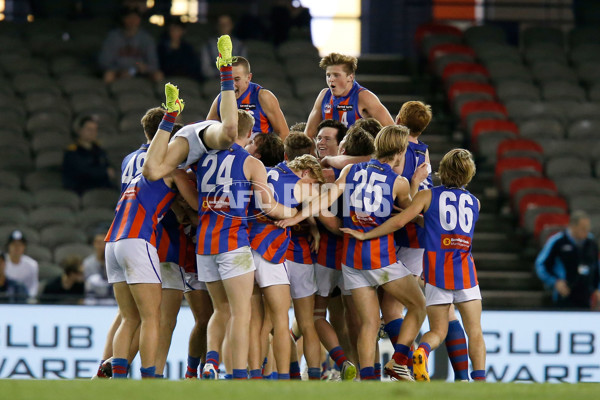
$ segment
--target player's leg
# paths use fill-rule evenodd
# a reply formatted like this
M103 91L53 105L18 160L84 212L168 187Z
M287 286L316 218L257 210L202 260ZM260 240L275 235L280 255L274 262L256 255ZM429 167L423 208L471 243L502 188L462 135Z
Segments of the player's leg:
M339 377L343 380L352 380L356 377L357 371L355 366L348 358L346 354L346 349L350 348L342 298L341 294L334 297L328 298L320 296L316 296L315 301L315 327L323 344L327 350L330 358L334 361L336 370L340 371ZM329 322L325 318L325 310L329 309Z
M349 346L346 348L347 352L347 356L353 364L357 365L358 361L357 340L360 327L360 322L357 311L352 298L351 294L342 296L344 305L344 314L348 335Z
M126 378L128 370L128 359L131 343L135 333L140 323L140 316L135 302L129 287L126 282L113 283L113 289L116 301L119 307L119 312L121 316L121 322L114 336L112 348L113 346L112 374L113 378Z
M468 349L473 369L471 376L474 380L485 380L485 370L486 352L481 325L481 315L482 307L481 300L473 300L455 304L460 312L468 338Z
M177 322L177 316L181 307L181 304L183 296L183 291L174 289L162 289L162 298L160 308L160 324L159 337L156 360L156 374L162 376L163 374L171 342L173 332Z
M258 379L262 378L261 368L263 359L261 355L260 335L264 318L264 310L261 289L256 285L254 285L251 301L251 314L249 332L249 350L248 361L249 375L250 379Z
M131 293L136 303L141 321L140 334L140 353L142 377L154 377L155 373L155 366L159 336L160 320L160 307L162 295L162 288L160 283L141 283L130 285Z
M455 381L469 381L469 376L468 372L469 368L469 363L466 337L465 332L461 324L456 315L456 311L454 305L451 305L449 311L449 318L448 333L445 339L445 343L449 357L455 376Z
M273 339L272 344L273 348L273 352L277 366L278 377L283 380L290 379L290 367L291 347L289 329L289 316L288 312L290 307L290 289L289 285L272 285L262 289L268 307L266 307L270 314L270 318L273 328Z
M352 295L360 321L360 326L357 345L358 355L360 367L360 374L361 380L371 380L375 379L374 371L375 345L380 322L379 313L379 303L375 288L369 286L359 287L360 288L351 289Z
M107 378L112 376L112 364L110 364L111 359L113 355L113 341L115 334L121 323L121 317L118 311L115 317L109 328L106 339L101 361L96 373L91 379L102 378ZM109 359L109 363L104 364Z
M208 323L213 313L213 309L211 300L207 290L196 289L184 294L189 305L195 320L194 326L190 334L188 348L188 363L187 367L186 378L194 378L198 376L197 370L203 360L206 361L207 343L207 329Z
M427 307L427 313L430 329L421 339L419 346L415 351L413 355L413 367L414 375L416 380L429 381L429 376L427 368L429 353L437 348L444 340L447 334L449 304L432 305Z
M207 330L207 347L206 364L203 371L203 379L218 379L219 358L219 354L226 332L228 322L230 318L230 308L226 292L224 287L222 281L206 282L210 297L213 305L214 311L208 323Z
M320 354L321 346L319 338L315 328L313 317L314 309L314 295L310 295L305 297L293 299L294 309L297 323L302 333L304 356L307 362L309 377L310 380L320 380L321 371L320 364Z
M384 291L381 302L381 311L385 325L384 329L393 346L398 341L398 337L404 320L404 305L399 301L390 293Z

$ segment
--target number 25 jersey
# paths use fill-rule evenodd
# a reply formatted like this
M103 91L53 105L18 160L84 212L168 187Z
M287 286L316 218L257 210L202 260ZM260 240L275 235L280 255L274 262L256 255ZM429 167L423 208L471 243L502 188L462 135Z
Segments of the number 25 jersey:
M471 252L474 227L479 215L479 204L477 198L465 189L457 188L448 188L444 186L438 186L431 189L431 203L428 209L424 214L425 227L424 240L424 274L425 282L437 287L450 290L467 289L478 285L474 262Z

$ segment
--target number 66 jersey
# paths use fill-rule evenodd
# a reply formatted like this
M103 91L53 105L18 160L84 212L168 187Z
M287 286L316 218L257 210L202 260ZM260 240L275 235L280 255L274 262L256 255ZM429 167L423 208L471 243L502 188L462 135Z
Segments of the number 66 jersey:
M436 287L451 290L468 289L478 285L474 262L471 252L474 227L479 215L479 203L476 197L466 190L459 188L450 188L443 186L438 186L431 189L431 203L424 215L425 226L424 261L423 265L425 282Z

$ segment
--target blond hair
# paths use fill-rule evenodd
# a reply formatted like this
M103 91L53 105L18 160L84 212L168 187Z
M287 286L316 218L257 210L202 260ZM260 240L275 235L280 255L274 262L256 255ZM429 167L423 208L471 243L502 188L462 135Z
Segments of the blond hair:
M352 129L363 129L367 132L374 138L376 137L378 133L383 127L383 126L377 119L369 117L370 118L362 118L357 120L348 130L348 135Z
M246 137L248 133L253 127L255 122L254 118L251 113L245 110L238 109L238 138Z
M358 60L356 57L345 55L338 53L331 53L324 57L320 60L319 67L325 70L328 66L341 65L344 67L344 71L348 74L355 74L357 68Z
M378 133L374 143L375 149L374 155L376 159L383 161L391 161L397 154L405 152L408 145L409 130L405 126L399 125L391 125L385 127Z
M305 154L298 157L291 161L287 162L287 166L294 171L298 171L309 170L311 178L316 179L320 184L325 182L321 166L318 160L313 156L309 154Z
M440 162L439 168L436 174L441 180L442 185L449 187L464 187L469 183L475 174L476 168L471 151L464 149L458 148L452 150L445 154Z
M233 59L232 65L233 67L238 66L242 66L247 74L251 74L251 69L249 61L245 58L241 56L234 56Z
M408 101L402 105L397 117L397 122L409 128L411 136L419 136L427 127L431 121L432 115L431 106L419 101Z

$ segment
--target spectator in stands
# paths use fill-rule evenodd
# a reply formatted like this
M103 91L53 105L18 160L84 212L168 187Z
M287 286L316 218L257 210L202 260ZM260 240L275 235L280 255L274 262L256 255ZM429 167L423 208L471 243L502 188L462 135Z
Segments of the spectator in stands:
M159 68L155 42L151 35L140 27L142 19L140 11L136 8L125 8L121 14L122 22L122 27L112 30L105 39L100 53L99 62L104 74L104 82L109 83L121 78L137 76L146 76L155 81L163 80L163 75Z
M93 298L105 298L112 297L112 286L108 282L106 271L105 258L105 241L104 243L105 232L99 232L94 236L93 243L94 252L88 256L83 260L83 264L85 280L85 289L86 297Z
M4 254L0 252L0 303L11 303L23 301L27 299L27 291L25 287L20 283L14 280L7 277L5 273L6 267L6 263Z
M549 238L537 258L535 264L537 274L547 288L552 289L554 304L559 307L572 308L590 308L591 304L600 302L600 271L598 245L590 231L591 223L590 218L584 211L574 211L571 215L568 227L562 231Z
M69 256L62 262L63 274L48 282L45 286L41 296L41 301L47 303L71 303L81 302L84 297L84 272L81 258L77 256Z
M212 37L202 46L201 53L201 65L203 78L219 78L219 70L215 68L215 62L218 55L216 46L217 38L223 35L230 35L232 40L233 47L237 56L247 57L245 45L237 38L233 35L234 23L230 15L220 15L217 20L217 35Z
M7 244L6 272L6 277L18 282L24 285L30 298L35 298L37 295L39 283L38 273L39 269L37 261L30 257L24 254L26 249L27 240L20 230L16 230L10 233Z
M198 55L191 44L183 38L186 32L186 27L181 21L179 17L173 17L167 24L164 37L158 47L158 54L161 70L167 77L174 76L183 76L198 80L201 80L201 73L200 60Z
M308 8L300 6L289 0L278 0L271 9L270 17L271 29L271 36L276 47L289 39L291 29L294 28L304 31L306 38L310 39L310 34L311 16Z
M63 180L63 186L80 194L88 190L96 188L109 187L113 186L111 182L115 175L114 169L110 166L106 152L97 142L98 130L98 124L94 117L88 116L81 119L78 124L75 143L69 145L64 154L62 170Z

